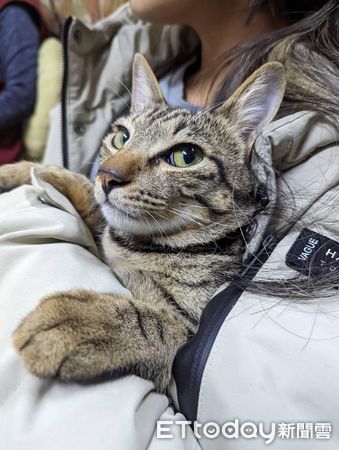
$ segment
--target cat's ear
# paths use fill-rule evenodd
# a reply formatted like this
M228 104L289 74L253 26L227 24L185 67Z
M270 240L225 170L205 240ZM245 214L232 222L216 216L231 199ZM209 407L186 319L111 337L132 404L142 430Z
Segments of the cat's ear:
M227 115L230 120L239 130L242 138L248 149L251 148L257 136L267 124L271 122L278 110L282 101L285 92L286 84L285 71L283 65L278 62L269 62L264 65L254 72L235 92L217 111Z
M150 66L144 56L138 53L134 57L133 67L132 90L132 97L131 112L140 112L147 107L156 103L160 104L165 102L157 80Z

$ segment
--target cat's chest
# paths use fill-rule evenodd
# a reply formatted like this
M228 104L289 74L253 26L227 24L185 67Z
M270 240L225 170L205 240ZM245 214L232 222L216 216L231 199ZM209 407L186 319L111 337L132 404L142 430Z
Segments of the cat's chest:
M172 252L165 252L145 250L132 248L112 238L111 233L106 229L103 238L103 247L107 264L123 283L132 293L135 289L135 284L139 285L143 283L149 278L165 292L170 295L185 309L191 309L193 314L197 317L215 290L224 282L225 266L232 266L232 259L210 254L191 254L184 251ZM135 277L130 275L137 272L142 272L142 277Z

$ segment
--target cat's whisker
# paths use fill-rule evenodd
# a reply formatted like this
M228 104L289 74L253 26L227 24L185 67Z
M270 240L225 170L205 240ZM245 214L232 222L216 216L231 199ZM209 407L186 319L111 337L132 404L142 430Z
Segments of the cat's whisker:
M149 229L149 231L152 237L154 236L154 231L152 225L152 224L148 218L147 217L143 217L139 211L140 220L141 219L142 221L145 220L147 225Z
M161 226L161 224L157 221L153 215L153 214L146 210L143 212L146 212L152 219L155 223L159 230L161 238L164 239L162 233L163 231L165 235L168 239L169 238L167 234L163 229ZM170 259L173 261L174 261L174 257L173 259L170 255Z
M237 220L240 215L242 215L246 220L248 217L247 211L244 207L240 207L231 197L230 200L232 206L233 212L235 216L236 220ZM242 213L238 215L239 212Z
M135 103L131 90L118 78L113 76L114 79L123 86L129 95L130 99L131 99L131 103L135 109ZM120 98L121 98L120 94L119 97ZM127 105L128 107L130 106L128 105Z
M169 217L161 214L157 212L157 215L161 217L166 220L172 224L178 229L180 229L180 227L176 224L174 220L173 220Z
M182 212L189 215L194 218L198 220L202 220L208 224L212 225L210 226L217 225L224 226L225 224L212 220L205 218L201 218L193 214L186 211L178 210L176 210ZM187 204L185 205L183 204L181 205L188 206ZM202 225L204 224L202 223L201 223ZM206 207L201 207L204 208ZM205 226L207 226L206 224ZM198 207L199 209L199 206Z
M187 216L191 218L195 219L194 222L200 225L207 226L200 220L204 220L194 215L183 210L181 210L174 208L170 208L171 211L176 213L177 215L182 216L182 215Z
M159 230L161 237L164 239L163 233L165 236L165 237L169 238L167 234L159 222L154 216L153 214L146 210L144 211L148 214L149 214L152 219Z
M154 218L153 214L149 211L145 210L144 212L150 216L152 220L152 222L156 225L159 230L161 237L162 235L162 231L159 225L159 222Z
M248 216L246 208L241 208L237 205L235 203L232 207L233 214L237 214L235 213L234 212L234 206L236 206L240 212L244 217L246 220L248 217ZM185 203L178 203L178 205L189 207L201 208L202 209L208 210L209 208L205 206L192 205ZM206 219L208 218L204 218L200 220L203 220L214 225L216 224L217 225L224 226L225 224L214 220ZM190 214L197 219L201 219L199 217L192 215L194 214L188 213ZM227 210L223 212L226 214L230 211L228 210ZM187 213L189 212L184 211ZM231 202L233 201L234 202L232 199Z
M188 207L192 207L199 208L207 210L210 209L206 206L193 205L188 203L177 203L178 205Z
M211 110L215 109L220 106L224 104L224 102L220 102L215 104L214 104L211 106L210 106L203 108L196 113L197 115L208 112Z
M209 229L207 225L194 219L195 216L185 212L185 211L174 209L176 208L170 208L170 210L179 216L193 223L195 223L200 226L198 227Z
M238 213L239 213L243 214L245 219L249 221L249 219L248 215L244 214L244 209L242 208L238 205L237 204L234 199L234 188L233 186L232 195L230 199L233 209L234 217L237 222L241 235L243 241L246 247L246 250L250 252L249 253L250 255L256 258L256 254L249 250L248 243L244 232L242 228L243 227L243 223L239 219Z

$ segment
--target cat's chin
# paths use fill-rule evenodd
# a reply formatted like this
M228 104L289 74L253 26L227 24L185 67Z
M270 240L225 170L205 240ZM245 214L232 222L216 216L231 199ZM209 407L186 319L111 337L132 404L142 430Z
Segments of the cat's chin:
M133 215L133 214L123 210L107 201L100 206L107 221L112 228L138 235L155 235L165 233L171 233L179 231L180 223L173 227L173 222L164 222L160 219L152 220L151 217L143 217L139 214Z

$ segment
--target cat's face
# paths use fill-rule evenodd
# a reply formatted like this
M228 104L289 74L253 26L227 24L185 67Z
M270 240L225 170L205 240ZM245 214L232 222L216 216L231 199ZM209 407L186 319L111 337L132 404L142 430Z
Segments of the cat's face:
M190 230L200 242L201 234L207 233L216 238L245 224L253 214L255 207L252 197L252 179L248 164L248 151L261 127L273 117L281 99L284 81L280 66L272 66L271 71L277 98L266 88L266 93L272 97L268 103L261 94L261 102L268 105L268 111L262 112L258 105L258 100L251 99L248 91L258 89L257 83L263 84L268 76L266 72L258 75L226 104L215 110L207 110L196 113L168 106L164 101L153 74L139 55L134 66L133 104L131 114L117 120L103 142L100 158L100 167L95 186L96 197L109 224L114 228L141 235L171 235Z
M251 177L244 156L237 153L241 143L239 138L233 134L224 119L207 112L193 114L184 110L172 109L164 105L119 119L113 126L113 132L105 137L101 153L101 168L119 174L121 181L112 179L110 173L103 172L97 177L96 196L108 221L113 227L137 233L173 233L188 227L193 229L219 222L229 231L237 227L237 220L243 223L246 219L245 211L238 210L245 207L243 199L251 192Z

